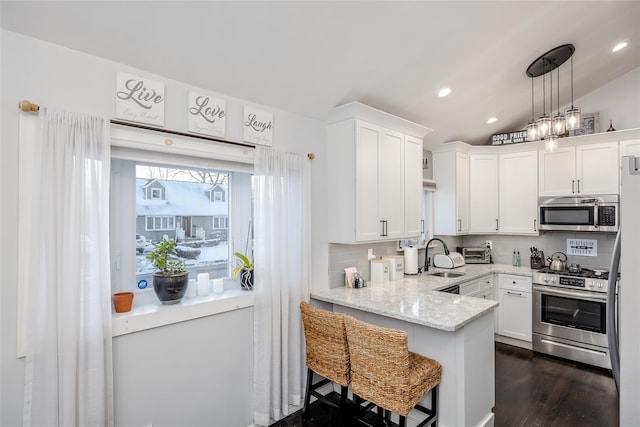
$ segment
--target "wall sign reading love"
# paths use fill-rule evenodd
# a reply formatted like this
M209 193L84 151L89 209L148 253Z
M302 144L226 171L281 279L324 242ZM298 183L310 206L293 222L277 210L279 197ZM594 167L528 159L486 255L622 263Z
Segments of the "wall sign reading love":
M165 102L164 84L159 82L126 73L118 72L116 78L116 117L125 120L150 124L164 126Z
M244 141L261 145L272 146L273 128L273 114L250 107L244 107L244 114L243 122L244 132Z
M226 102L222 100L206 95L193 92L189 92L188 123L188 130L191 132L219 137L224 137L226 130Z

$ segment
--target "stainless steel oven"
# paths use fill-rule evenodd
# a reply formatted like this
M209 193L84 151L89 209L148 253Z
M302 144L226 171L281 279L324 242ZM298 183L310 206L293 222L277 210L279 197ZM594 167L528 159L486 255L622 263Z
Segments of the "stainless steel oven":
M533 274L533 350L604 368L611 369L606 332L606 317L607 289L606 272L596 275L591 269L575 273L563 272L559 273L545 270Z

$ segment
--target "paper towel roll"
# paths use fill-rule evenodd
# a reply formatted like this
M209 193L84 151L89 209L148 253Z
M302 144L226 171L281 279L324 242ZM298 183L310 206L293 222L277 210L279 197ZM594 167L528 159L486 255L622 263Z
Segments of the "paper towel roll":
M404 274L408 274L412 275L414 274L418 274L418 248L413 246L404 247Z

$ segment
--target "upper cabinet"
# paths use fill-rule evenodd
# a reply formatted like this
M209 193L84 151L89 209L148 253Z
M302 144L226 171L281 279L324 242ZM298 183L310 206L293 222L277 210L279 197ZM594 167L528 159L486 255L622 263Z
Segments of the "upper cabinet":
M537 235L537 151L516 151L511 153L493 154L470 154L469 185L469 233L484 234L506 234ZM484 147L479 150L486 151L488 147ZM474 146L473 151L479 151Z
M499 159L498 154L470 154L469 159L469 233L491 234L499 231Z
M537 218L537 195L538 191L537 184L538 162L536 151L524 151L504 154L500 154L499 171L500 180L499 225L499 232L507 234L532 235L538 235Z
M640 139L633 139L620 142L620 156L631 156L640 157Z
M469 230L469 157L467 153L456 150L433 151L433 173L434 179L437 183L437 188L434 194L434 235L450 235L467 234Z
M427 134L427 129L358 103L351 103L336 109L327 128L328 163L330 170L328 177L328 193L329 207L328 211L329 241L337 243L352 243L401 239L421 236L422 146L422 138L414 135L418 133ZM357 117L366 117L368 121Z
M608 194L617 194L619 190L618 166L619 162L618 145L617 141L589 144L574 144L562 146L555 151L551 152L539 151L539 196L574 196Z

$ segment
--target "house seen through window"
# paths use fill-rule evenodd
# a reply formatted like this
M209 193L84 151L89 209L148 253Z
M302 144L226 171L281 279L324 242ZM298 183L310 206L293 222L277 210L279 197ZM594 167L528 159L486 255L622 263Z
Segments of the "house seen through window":
M147 283L151 283L150 275L155 271L146 256L149 250L153 248L153 243L166 239L175 239L179 243L176 249L177 257L185 261L190 271L190 278L197 278L197 273L207 272L213 277L227 277L229 254L227 221L229 213L229 206L222 194L229 191L229 174L225 172L180 168L156 167L144 165L136 165L136 234L143 236L143 251L136 254L136 275L138 280L148 277Z

